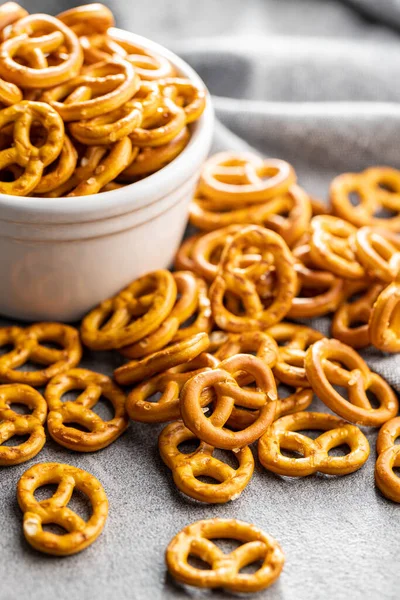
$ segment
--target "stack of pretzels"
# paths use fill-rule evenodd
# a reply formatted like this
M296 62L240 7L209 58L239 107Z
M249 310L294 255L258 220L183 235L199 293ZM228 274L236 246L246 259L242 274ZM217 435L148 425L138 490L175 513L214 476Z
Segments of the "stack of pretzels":
M8 2L0 6L0 193L23 196L29 195L51 197L88 195L111 190L136 181L155 172L173 160L186 146L190 138L190 124L199 118L205 108L206 94L189 80L178 76L172 64L165 58L146 48L131 42L109 29L114 25L114 17L108 8L100 4L89 4L69 10L54 17L42 14L30 15L16 3Z

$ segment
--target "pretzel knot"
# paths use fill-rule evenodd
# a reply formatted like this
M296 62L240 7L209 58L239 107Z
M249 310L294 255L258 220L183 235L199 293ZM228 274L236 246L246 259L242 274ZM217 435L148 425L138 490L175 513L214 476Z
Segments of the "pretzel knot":
M358 259L367 271L372 273L374 277L378 278L388 283L394 281L400 274L400 237L392 232L368 227L363 227L355 233L353 244Z
M104 33L111 27L115 25L113 14L107 7L99 3L93 3L91 4L83 5L65 11L57 15L57 19L61 21L71 29L79 36L88 34L88 32Z
M49 409L47 425L52 438L61 445L72 450L83 452L95 451L106 447L114 441L126 430L129 422L125 410L125 394L112 381L109 377L83 369L74 369L53 378L46 388L45 395ZM111 420L105 421L91 409L96 405L102 396L110 401L114 409L115 415ZM84 390L75 401L63 401L62 396L73 390ZM69 426L68 423L77 423L90 431L81 431L73 426Z
M14 346L13 350L0 356L0 381L10 383L23 383L37 387L46 385L51 378L70 369L78 364L82 355L82 348L80 343L78 331L72 327L57 323L38 323L24 329L18 327L0 328L0 347L10 345ZM46 366L42 369L34 371L23 371L17 369L29 361ZM52 342L61 346L61 349L45 347L41 342Z
M215 588L220 587L237 592L257 592L270 586L279 576L282 570L284 562L284 555L277 541L253 525L234 519L216 519L202 520L187 526L173 538L166 551L166 562L169 571L176 579L186 584L206 588ZM225 554L217 545L210 541L217 538L240 540L243 544L229 554ZM209 569L204 570L193 567L187 562L190 555L201 559L209 564ZM241 573L240 570L256 561L262 561L261 567L254 573Z
M241 448L257 440L265 431L274 419L277 405L277 397L275 381L271 371L259 358L245 354L239 354L221 362L217 368L197 374L186 383L181 392L181 412L182 418L187 428L203 441L216 447L226 449L234 449ZM241 431L234 432L224 427L230 417L235 405L248 409L259 410L257 417L253 423ZM204 414L204 392L210 387L215 394L213 412L209 418ZM234 376L241 371L250 376L256 384L256 390L243 388L238 384ZM213 394L210 394L208 405L213 399Z
M289 310L296 291L297 279L294 267L294 260L291 253L283 239L275 232L255 226L250 226L237 233L225 247L222 254L218 274L211 286L210 291L211 304L215 321L220 328L235 332L239 332L268 327L273 325L284 317ZM239 314L235 314L224 305L224 299L228 291L232 293L242 302L243 309ZM248 266L243 266L243 258L247 249L251 247L256 255Z
M376 347L386 352L400 352L400 281L389 284L379 295L372 309L369 324L369 334L371 343Z
M359 173L346 173L335 178L331 183L330 196L333 210L335 214L358 227L368 226L379 227L400 233L400 172L396 169L385 167L374 167ZM381 217L376 215L383 209L392 212L390 216ZM355 207L351 201L351 197L354 193L358 195L359 202Z
M260 461L266 469L281 475L292 476L305 476L318 472L334 475L344 475L356 471L367 461L370 450L367 439L358 427L350 424L333 415L311 412L299 412L294 414L282 417L275 422L260 439L258 447ZM344 456L330 456L329 451L343 444L349 445L350 453ZM297 432L301 430L324 430L323 434L314 439ZM293 451L301 455L301 458L294 458L283 455L282 450Z
M376 427L384 423L396 415L398 411L398 402L395 394L389 385L378 375L370 371L366 363L354 349L334 339L328 339L324 338L311 346L307 351L305 361L305 366L307 377L316 395L333 411L345 419L358 424ZM379 408L373 408L367 395L367 391L373 393L379 403ZM348 394L348 400L343 397L333 386L346 387Z
M49 554L65 556L79 552L93 543L100 534L104 527L108 512L108 501L103 487L95 477L87 472L76 467L64 464L54 463L38 463L26 471L21 477L17 486L17 497L19 505L24 514L23 523L23 531L27 542L37 550ZM90 519L86 522L67 506L75 488L87 496L92 506L92 514ZM37 488L49 484L58 484L57 490L53 496L41 501L37 501L34 494ZM63 535L59 535L43 530L43 525L55 524L65 529L67 533Z
M0 182L0 193L16 195L27 195L39 184L45 167L57 158L63 148L64 138L64 125L60 116L50 107L41 102L23 101L0 111L0 130L10 125L12 126L12 139L11 146L0 151L0 169L6 169L18 164L22 169L21 175L11 182ZM31 128L34 123L39 123L47 133L43 145L35 146L31 141Z
M0 47L0 75L12 83L25 88L47 88L60 84L77 75L83 63L83 54L78 39L72 30L56 18L41 14L27 16L18 20L12 25ZM56 64L50 64L53 56L56 60ZM15 59L22 59L22 64Z
M400 478L392 469L400 466L400 446L395 444L396 439L400 436L400 417L396 417L384 424L380 429L377 440L377 450L378 456L375 468L375 480L378 487L385 497L395 502L400 502Z
M43 425L46 419L47 411L47 405L41 394L29 386L20 384L0 385L0 465L4 466L20 464L29 460L38 454L45 444L46 436ZM24 442L14 446L2 446L1 444L15 436L26 436L30 437ZM21 414L16 412L11 408L11 404L21 404L32 410L32 414Z
M178 421L166 426L161 433L158 440L160 455L164 462L172 471L175 484L183 493L202 502L217 503L224 503L237 498L247 485L251 478L254 468L254 460L251 450L247 447L242 448L239 452L234 455L238 462L238 468L234 469L226 463L212 456L215 448L201 441L197 450L189 454L185 454L179 451L178 446L183 442L197 439L195 435L184 426L182 422ZM201 475L214 478L218 483L205 483L198 479Z

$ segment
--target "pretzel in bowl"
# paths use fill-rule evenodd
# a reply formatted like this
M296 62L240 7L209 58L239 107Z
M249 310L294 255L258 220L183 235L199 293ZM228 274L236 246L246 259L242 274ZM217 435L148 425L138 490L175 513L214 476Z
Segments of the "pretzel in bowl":
M64 556L75 554L83 550L93 543L103 530L108 515L108 500L101 483L92 475L85 471L74 466L57 463L37 463L24 473L18 481L17 490L18 503L24 515L23 522L23 531L25 538L30 545L38 551L53 555ZM92 506L92 514L87 522L67 506L71 498L75 488L87 496ZM50 484L58 484L57 490L53 496L39 502L35 497L35 491L40 487ZM59 535L43 529L43 525L55 524L66 530L65 534Z
M13 349L0 356L0 381L4 383L22 383L36 387L46 385L51 378L62 373L78 365L83 354L78 332L75 328L59 323L36 323L24 329L19 327L8 327L0 328L0 347L12 345ZM36 370L18 370L29 361L46 367ZM62 349L47 347L40 342L48 342L58 344Z
M389 283L395 280L400 274L400 236L391 232L369 227L362 227L356 233L354 237L353 244L357 258L367 271L377 278L385 282Z
M177 105L169 98L165 97L161 104L153 114L144 119L143 123L132 131L129 136L134 146L144 147L148 146L153 147L164 146L169 143L181 133L186 126L187 121L184 109Z
M330 189L330 197L333 211L336 215L358 227L369 226L381 228L400 233L400 171L387 167L372 167L360 173L346 173L338 176L332 181ZM351 201L350 196L355 193L359 198L359 203L354 206ZM376 215L383 210L389 211L391 215L383 217Z
M107 376L84 369L72 369L64 373L54 377L46 387L45 396L49 410L47 424L50 435L59 444L71 450L82 452L92 452L106 447L116 440L128 427L128 420L125 410L126 395ZM105 421L92 410L102 396L107 398L112 405L115 413L113 419ZM73 390L82 390L77 400L63 400L63 396ZM69 424L77 423L85 428L84 432Z
M296 291L297 279L294 267L294 260L291 253L283 239L275 232L255 226L248 226L238 233L226 244L221 257L218 274L212 284L210 290L210 298L214 319L219 328L234 332L240 332L253 329L264 328L271 326L283 318L289 310ZM224 305L224 299L227 292L231 292L241 299L243 306L243 314L235 314ZM262 256L245 268L240 267L245 250L248 246L254 248ZM257 285L266 286L265 292L260 295Z
M188 429L203 441L218 448L231 449L241 448L253 442L261 436L274 419L276 410L277 401L276 385L271 371L261 359L247 354L238 354L221 362L217 368L193 376L184 386L181 393L181 413L183 421ZM225 426L235 406L256 410L259 410L257 417L253 423L241 431L233 432ZM209 387L216 394L212 413L210 417L206 416L203 405L204 393ZM244 372L256 382L256 390L241 387L235 379L235 374ZM213 401L213 395L210 395L209 402Z
M3 40L4 30L16 21L28 15L27 11L17 4L13 2L5 2L0 8L0 39ZM23 94L20 88L14 84L3 79L0 79L0 103L6 106L9 106L19 102L23 99Z
M377 440L377 452L378 456L375 467L375 480L378 487L385 497L395 502L400 503L400 479L393 469L400 466L400 447L395 443L400 434L400 417L396 417L384 424L380 429Z
M316 395L333 411L343 418L360 425L375 427L380 425L397 415L399 406L395 393L383 378L371 371L358 353L352 348L337 340L324 338L313 344L307 351L305 359L306 375ZM367 395L368 391L373 393L379 403L379 407L374 409ZM343 397L333 386L346 387L348 394L348 400Z
M254 459L250 448L244 447L234 454L239 466L235 469L213 455L215 448L201 441L197 449L189 454L180 452L178 446L184 442L196 440L196 436L179 420L166 426L162 431L158 440L158 444L161 457L164 462L172 471L175 484L186 495L202 502L215 503L224 503L236 499L245 488L250 480L254 470ZM198 477L210 477L219 482L215 484L203 482Z
M254 593L268 587L276 581L282 570L285 558L277 541L253 525L233 519L214 518L200 521L187 526L171 540L166 552L166 561L168 569L172 576L180 582L202 588L222 588L235 592L243 592ZM215 544L211 540L217 538L237 540L243 544L227 555ZM209 569L200 569L189 564L188 559L191 555L203 560L209 565ZM263 561L255 573L242 573L240 570L256 561Z
M98 3L93 3L76 7L65 11L57 15L57 19L61 21L73 31L78 36L86 35L89 33L106 33L109 28L115 25L113 14L105 5Z
M41 394L30 386L21 384L0 385L0 466L7 466L20 464L29 460L38 454L45 444L46 436L44 428L47 412L47 405ZM27 440L13 446L1 445L15 436L28 436ZM22 414L15 412L12 408L13 404L22 404L32 411L30 414Z
M65 134L64 139L64 143L58 158L46 168L44 170L41 179L34 189L34 194L48 194L48 193L58 189L66 183L73 175L75 171L78 159L78 155L76 150L69 137Z
M322 413L310 412L300 412L282 417L273 423L259 441L258 447L260 463L267 469L280 475L296 477L309 475L318 472L334 475L345 475L356 471L367 461L370 451L369 442L359 428L344 421L336 416ZM343 444L349 445L350 452L344 456L329 456L329 451ZM325 432L314 439L299 432L301 430L321 430ZM290 457L282 454L282 450L296 452L300 457Z
M105 349L121 348L140 340L157 329L172 310L176 297L177 292L175 280L170 272L165 270L159 270L147 274L136 280L114 297L104 301L83 319L81 327L82 340L89 348L98 350Z
M384 288L378 296L372 309L369 321L369 335L371 343L376 347L385 352L400 352L400 281L396 281Z

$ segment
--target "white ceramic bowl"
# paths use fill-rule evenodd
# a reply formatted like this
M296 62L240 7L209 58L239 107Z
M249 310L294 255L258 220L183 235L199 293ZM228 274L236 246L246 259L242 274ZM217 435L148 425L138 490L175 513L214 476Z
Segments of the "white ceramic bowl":
M72 321L80 319L85 313L102 300L112 295L139 276L149 271L169 266L182 238L187 220L188 205L193 193L200 167L209 152L213 130L213 112L209 96L207 106L202 116L192 127L192 136L188 145L178 157L158 172L141 181L114 191L88 196L56 199L0 195L0 314L24 320L45 320ZM157 52L170 60L179 72L198 84L205 86L198 76L184 61L163 47L140 36L115 30L119 35Z

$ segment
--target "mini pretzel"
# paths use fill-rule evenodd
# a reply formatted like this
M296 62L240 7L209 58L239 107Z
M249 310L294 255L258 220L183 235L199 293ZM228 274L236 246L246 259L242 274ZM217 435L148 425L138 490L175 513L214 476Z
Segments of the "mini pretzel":
M275 540L253 525L233 519L225 519L215 518L199 521L187 526L171 540L166 552L166 562L169 571L174 578L186 584L204 588L223 588L236 592L246 592L253 593L269 587L279 576L282 570L284 562L284 555L279 545ZM210 541L216 538L227 538L237 540L244 543L229 554L225 554L219 547ZM190 555L201 559L209 564L209 569L204 570L192 566L187 562ZM261 567L254 573L241 573L240 570L258 560L263 560Z
M15 195L28 195L39 184L44 168L56 159L62 150L64 139L64 124L58 114L50 107L40 102L23 101L0 111L0 130L11 124L13 125L12 146L0 151L0 170L5 169L12 165L16 164L24 168L22 173L14 182L0 182L0 193ZM34 146L30 139L31 127L34 122L39 122L46 131L47 137L42 145L38 147Z
M263 203L273 197L286 193L291 185L295 183L296 177L292 167L285 161L274 159L262 159L256 155L249 153L236 153L224 152L213 155L203 166L199 184L199 192L207 198L212 198L215 209L232 208L258 202Z
M184 386L181 393L181 415L186 426L198 437L203 441L216 447L228 449L241 448L253 442L261 436L275 417L277 395L275 383L271 370L259 358L245 354L240 354L221 362L218 368L195 375ZM248 427L238 432L233 432L225 427L235 405L246 408L259 410L257 419ZM212 388L216 395L213 413L209 418L204 413L201 400L206 388ZM243 371L256 381L256 390L242 388L235 380L234 375Z
M115 24L114 18L112 13L105 5L98 3L94 3L76 7L63 12L57 15L57 18L75 32L77 36L87 35L88 31L92 32L103 33L107 32L108 28L113 27Z
M38 454L45 444L46 436L44 428L47 412L47 405L41 394L29 386L21 384L0 385L0 466L7 466L20 464L29 460ZM29 436L27 440L19 444L11 446L1 445L15 436ZM32 414L19 414L10 407L15 403L24 405L32 410Z
M259 331L252 331L239 334L230 334L227 340L215 353L215 357L222 361L238 354L249 353L253 353L265 363L268 367L273 368L277 362L278 356L278 348L273 338L266 333ZM242 385L246 382L243 376L237 378L238 382Z
M255 226L251 226L244 229L233 237L226 245L221 257L219 272L210 289L210 297L214 320L221 329L236 332L269 327L283 318L290 308L296 289L296 275L294 269L294 261L290 251L280 236L274 232ZM223 305L226 292L233 292L240 297L244 307L244 315L236 315ZM240 262L245 248L250 246L257 248L263 259L250 265L244 269L240 268ZM266 309L263 304L263 297L260 296L256 286L261 283L267 283L267 291L273 299ZM270 274L274 275L276 282L270 285L268 278Z
M186 122L190 123L196 120L200 117L204 110L206 102L206 95L205 90L194 85L194 83L187 79L175 77L172 77L159 80L158 84L164 96L171 99L185 110Z
M389 231L380 230L367 227L363 227L357 231L354 237L354 247L357 258L367 271L371 273L375 277L389 283L395 280L400 273L400 237Z
M24 515L23 522L23 531L27 542L37 550L49 554L61 556L66 556L78 553L93 543L103 530L108 512L108 503L106 494L100 482L92 475L85 471L73 466L57 463L37 463L24 473L18 481L17 490L18 503ZM87 523L67 506L75 488L87 496L92 506L92 513ZM57 490L53 496L41 501L36 500L34 495L37 488L49 484L58 484ZM44 524L55 524L64 528L67 532L64 536L42 530Z
M304 244L293 249L293 255L296 260L294 267L299 280L299 291L293 299L291 307L287 315L288 318L311 318L324 315L333 311L338 307L342 300L344 283L342 279L336 276L329 271L316 268L310 256L310 248L308 244Z
M46 385L51 378L66 371L79 363L82 355L82 351L78 331L72 327L57 323L38 323L24 329L17 327L8 327L0 328L0 346L14 345L14 349L0 356L0 381L7 383L23 383L37 387ZM47 366L41 370L31 371L22 371L17 369L29 361ZM60 345L63 349L49 348L40 344L42 342L53 342Z
M69 125L69 129L74 138L84 145L106 145L117 141L129 135L133 130L141 125L143 112L141 105L131 101L114 110L99 116L86 120L74 122Z
M109 39L125 51L126 54L125 59L131 63L142 80L157 80L175 76L175 70L170 61L157 53L132 42L113 32L114 33L108 35Z
M310 256L317 266L326 270L329 270L337 276L349 279L362 279L365 275L365 270L357 259L351 243L352 238L357 231L355 227L348 222L333 216L327 215L322 215L312 218L311 225Z
M78 158L78 155L74 146L68 136L64 135L64 143L60 154L54 163L51 163L47 169L45 169L40 181L34 190L34 194L44 194L53 191L70 179L75 170Z
M185 383L193 376L204 371L218 366L219 362L213 355L203 352L193 360L165 371L137 385L128 395L126 407L130 418L135 421L150 423L172 421L180 418L180 392ZM206 406L210 401L210 395L206 392L201 399L202 406ZM149 399L156 394L160 394L159 398L154 402Z
M377 298L372 310L369 322L369 335L371 343L377 348L385 352L400 352L400 282L394 282L382 290Z
M26 16L13 23L9 34L0 47L0 75L13 84L26 88L49 88L53 86L62 84L78 74L83 62L83 54L78 39L72 30L58 19L42 14ZM63 49L62 54L63 60L55 65L49 66L48 55L61 49ZM15 59L22 58L28 65L22 64Z
M18 20L28 15L27 11L17 4L13 2L7 2L0 7L0 32L3 34L4 29ZM9 106L19 102L23 99L23 94L19 87L0 78L0 102L5 105Z
M247 485L251 478L254 470L254 459L250 448L244 447L234 455L240 465L235 469L217 458L213 457L214 447L200 441L199 447L193 452L189 454L181 453L178 448L179 444L191 440L195 440L196 436L179 421L177 421L166 426L162 431L158 439L158 444L161 457L164 462L172 471L175 484L186 495L202 502L215 503L224 503L237 498ZM217 480L217 484L205 483L197 478L201 476L207 476Z
M140 85L139 77L130 63L121 59L109 59L109 60L86 67L81 74L64 83L44 92L42 100L48 103L60 114L64 121L79 121L103 115L117 109L131 99L138 90Z
M282 322L273 326L267 332L278 344L277 360L273 370L275 377L285 384L294 387L304 387L308 388L310 385L308 381L304 366L305 354L309 346L324 337L321 333L309 327Z
M312 215L311 203L309 197L302 188L297 185L291 185L285 194L281 197L282 205L278 211L267 216L264 221L264 225L280 234L290 248L298 241L308 228Z
M134 146L144 147L147 146L155 147L162 146L172 141L186 126L186 116L184 110L168 98L164 98L162 103L155 113L144 120L141 126L134 129L129 136Z
M147 274L136 280L114 297L104 301L83 319L81 327L81 334L83 342L90 348L97 350L119 348L126 346L141 339L158 328L172 310L176 297L176 285L172 274L165 270L159 270Z
M318 472L334 475L345 475L356 471L367 461L370 451L369 442L359 428L344 421L334 415L312 412L299 412L294 414L282 417L273 423L259 441L258 448L260 461L265 468L280 475L291 476L305 476ZM329 450L346 443L350 449L350 453L344 456L329 456ZM299 430L316 430L326 432L313 439L299 432ZM292 458L282 454L281 449L297 452L302 458Z
M357 174L347 173L337 177L331 182L330 195L333 210L335 214L358 227L368 226L377 227L393 231L400 232L400 171L387 167L374 167ZM394 216L386 217L377 217L376 215L382 208L394 212ZM360 201L358 205L353 206L349 198L352 193L357 193Z
M345 295L351 296L353 293L358 294L362 292L361 296L352 302L346 301L341 304L335 313L332 320L332 335L339 340L355 348L362 348L368 346L370 342L369 322L373 306L380 293L383 289L384 285L380 283L374 283L367 280L364 282L354 282L353 286L349 286L348 294Z
M337 340L325 338L311 345L306 354L305 363L307 377L316 395L333 411L343 418L358 424L375 427L384 423L396 415L398 411L398 402L395 394L385 380L375 373L371 372L361 356L353 349ZM373 392L379 403L379 408L373 408L367 395L367 391ZM348 401L335 390L334 385L346 387L348 392Z
M84 452L92 452L106 447L114 441L126 430L129 422L125 410L125 394L112 381L109 377L84 369L72 369L52 379L46 388L45 395L48 404L49 412L47 423L50 435L59 444L69 449ZM113 406L115 414L113 419L105 421L91 409L97 404L102 395L107 398ZM72 401L63 401L62 397L72 390L83 390L77 399ZM68 423L77 423L90 431L81 431Z
M378 456L375 467L375 478L376 484L385 497L395 502L400 502L400 480L397 474L392 469L400 466L400 447L394 443L400 434L400 417L396 417L384 424L380 429L377 440L377 450Z
M130 385L144 380L156 374L186 362L190 361L207 349L209 344L208 335L205 333L199 333L188 338L182 341L171 345L140 360L133 360L126 364L118 368L114 372L114 377L117 382L122 385Z
M192 238L193 242L191 247L192 269L199 273L208 281L213 281L218 273L218 268L221 257L222 251L227 242L231 240L233 235L239 232L241 228L239 225L232 225L227 227L221 228Z

